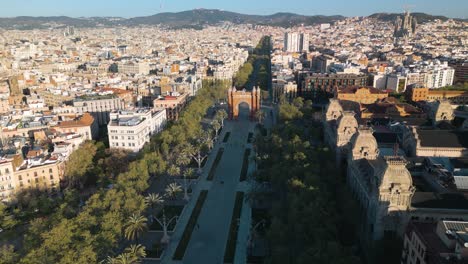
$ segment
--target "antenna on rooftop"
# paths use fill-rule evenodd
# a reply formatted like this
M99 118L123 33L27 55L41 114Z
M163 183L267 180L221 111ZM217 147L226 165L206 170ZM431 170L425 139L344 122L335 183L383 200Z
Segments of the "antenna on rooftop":
M415 5L411 5L408 4L404 5L403 4L403 8L405 12L405 13L409 13L411 9L415 7Z

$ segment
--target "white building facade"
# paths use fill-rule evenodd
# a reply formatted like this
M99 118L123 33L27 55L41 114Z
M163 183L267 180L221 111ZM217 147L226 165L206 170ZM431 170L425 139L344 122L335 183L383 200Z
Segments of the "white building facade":
M111 148L121 148L135 152L137 152L143 148L144 144L150 141L151 135L158 133L163 129L166 123L166 110L142 109L136 109L138 110L124 111L115 111L110 114L111 121L109 122L108 127L109 144Z

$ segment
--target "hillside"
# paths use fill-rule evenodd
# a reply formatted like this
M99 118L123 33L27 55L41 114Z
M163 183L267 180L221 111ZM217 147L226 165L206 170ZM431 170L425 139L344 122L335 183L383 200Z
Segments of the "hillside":
M424 13L415 12L410 14L417 19L418 23L424 23L438 19L439 20L446 21L451 18L449 18L444 16L437 16ZM395 21L398 16L402 16L405 14L399 13L376 13L369 16L370 18L374 18L379 20L388 22L393 21ZM455 19L458 20L463 20L461 19Z
M265 16L255 15L249 15L226 11L209 9L197 9L187 11L172 13L161 13L149 16L129 18L130 19L116 18L74 18L62 16L58 17L26 17L0 18L0 28L13 29L22 29L45 28L63 26L87 27L124 25L128 26L149 25L159 25L178 28L183 27L195 27L205 25L214 25L224 21L237 24L246 23L287 27L303 24L308 25L319 23L328 23L345 18L342 16L306 16L289 13L279 13Z
M340 20L345 19L345 17L340 15L332 16L326 16L318 15L308 16L282 12L270 15L249 15L226 11L211 9L196 9L186 11L170 13L170 12L161 13L149 16L137 17L126 19L124 18L112 17L73 18L64 16L48 17L33 17L25 16L9 18L0 18L0 28L9 29L28 29L73 26L78 27L113 26L121 25L128 26L153 25L159 25L174 28L200 28L206 25L214 25L223 22L229 22L237 24L247 23L259 25L267 25L284 27L288 27L300 25L312 25L322 23L329 23ZM437 19L445 21L450 18L442 16L435 16L422 13L413 13L412 15L416 17L419 23L423 23ZM392 21L403 14L391 13L377 13L368 17L386 21Z

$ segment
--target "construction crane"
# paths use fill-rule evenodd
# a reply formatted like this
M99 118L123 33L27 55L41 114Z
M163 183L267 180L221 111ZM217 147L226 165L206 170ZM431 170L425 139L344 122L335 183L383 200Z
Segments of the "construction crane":
M406 4L408 5L403 5L403 8L406 14L407 11L409 13L411 9L415 7L415 5Z

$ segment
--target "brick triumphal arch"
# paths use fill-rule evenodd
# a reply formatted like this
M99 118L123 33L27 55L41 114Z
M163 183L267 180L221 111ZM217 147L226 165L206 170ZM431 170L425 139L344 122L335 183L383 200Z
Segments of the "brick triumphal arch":
M239 104L243 103L247 103L249 105L250 113L250 118L253 119L255 118L255 114L260 108L260 100L261 92L259 87L254 87L252 91L246 91L245 89L241 90L237 90L234 86L228 90L228 95L229 119L237 119L239 114Z

